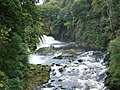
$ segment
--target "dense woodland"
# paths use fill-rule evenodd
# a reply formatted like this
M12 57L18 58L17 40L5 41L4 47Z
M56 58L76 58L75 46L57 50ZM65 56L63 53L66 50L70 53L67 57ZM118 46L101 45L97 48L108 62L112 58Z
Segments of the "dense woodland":
M35 3L40 1L38 0L37 1L31 0L0 0L0 90L2 89L9 90L24 90L26 89L31 90L31 85L30 81L38 75L40 80L38 80L39 84L43 83L47 81L49 77L48 78L44 78L45 75L49 73L49 67L45 66L32 66L28 64L28 56L30 53L34 53L35 47L36 49L36 42L38 42L38 37L43 34L50 35L62 41L64 40L67 41L74 41L78 44L82 46L89 46L97 49L97 48L106 50L110 52L110 56L108 60L109 64L108 78L106 80L106 85L109 86L110 90L119 90L120 88L120 0L44 0L44 3L41 5L36 5ZM42 73L43 69L45 69L43 75L36 70L38 70ZM42 82L40 81L43 80Z

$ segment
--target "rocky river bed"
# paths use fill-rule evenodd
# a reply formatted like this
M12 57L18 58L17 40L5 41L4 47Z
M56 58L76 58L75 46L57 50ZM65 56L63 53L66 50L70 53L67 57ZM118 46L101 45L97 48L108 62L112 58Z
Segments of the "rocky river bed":
M31 54L31 58L29 61L30 63L35 64L47 65L51 67L50 78L50 79L47 83L37 87L37 90L106 90L106 87L104 83L106 77L107 77L106 73L108 69L107 66L107 62L105 61L104 60L107 54L100 51L87 51L76 49L69 49L63 50L64 49L60 50L55 50L54 52L40 53L32 55Z

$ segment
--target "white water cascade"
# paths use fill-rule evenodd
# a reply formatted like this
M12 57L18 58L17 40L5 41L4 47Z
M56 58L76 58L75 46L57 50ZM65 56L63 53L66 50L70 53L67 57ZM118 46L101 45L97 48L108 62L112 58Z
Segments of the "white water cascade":
M44 35L42 36L39 38L38 37L39 42L37 44L37 49L36 50L40 49L41 48L48 47L52 47L50 46L57 48L62 47L60 46L64 46L63 43L63 42L58 41L53 38L54 37Z

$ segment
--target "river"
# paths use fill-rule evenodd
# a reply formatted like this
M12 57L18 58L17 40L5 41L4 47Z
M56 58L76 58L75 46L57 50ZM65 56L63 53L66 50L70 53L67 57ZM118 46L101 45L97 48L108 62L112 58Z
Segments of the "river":
M30 64L34 64L49 65L51 68L50 76L50 80L46 83L42 85L37 87L37 90L105 90L107 89L104 83L106 77L107 77L106 73L108 69L107 66L107 62L105 61L104 60L107 54L107 53L99 51L86 51L82 49L79 49L75 43L66 43L60 42L56 40L52 37L49 37L45 35L45 36L42 37L42 43L40 42L37 47L38 52L35 54L30 55L29 62Z

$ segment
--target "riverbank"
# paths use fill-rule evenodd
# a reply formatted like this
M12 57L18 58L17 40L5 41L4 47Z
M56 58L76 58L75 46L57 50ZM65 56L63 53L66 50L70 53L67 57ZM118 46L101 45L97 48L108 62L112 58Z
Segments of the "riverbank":
M27 72L28 76L25 80L26 82L26 86L27 84L26 90L35 90L33 89L37 88L38 85L41 85L48 82L49 78L49 74L51 70L49 66L37 65L30 65L29 64L30 68L29 72Z

